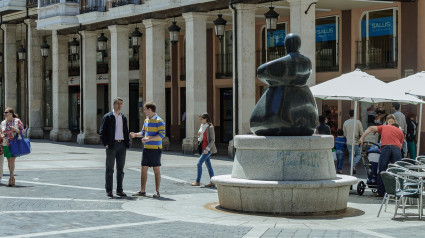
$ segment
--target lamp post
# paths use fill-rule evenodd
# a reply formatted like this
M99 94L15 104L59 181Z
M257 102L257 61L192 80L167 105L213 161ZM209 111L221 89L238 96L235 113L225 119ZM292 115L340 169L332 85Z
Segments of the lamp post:
M181 29L178 25L177 27L176 21L173 21L171 26L169 27L168 28L170 36L170 39L171 43L176 44L178 43L180 32Z
M131 34L131 38L133 49L135 52L136 54L138 50L138 48L141 44L141 39L143 35L139 30L139 29L137 26L134 31Z
M266 19L266 26L268 31L269 31L272 36L273 32L273 31L277 29L277 23L279 16L279 15L275 10L274 12L274 7L270 6L269 9L270 10L266 13L264 15Z
M98 37L98 46L99 50L103 52L107 50L107 44L108 38L104 36L104 33L101 33L100 37Z
M46 39L41 45L41 54L44 59L46 59L48 57L49 53L50 46L48 45Z
M18 53L18 57L19 61L24 62L26 58L26 51L24 47L22 46L24 45L20 45L20 46L17 51Z
M215 33L218 38L219 38L220 42L221 42L224 35L226 23L228 22L226 20L222 18L222 14L218 14L218 18L214 21L215 29Z
M77 55L78 53L79 42L78 42L76 38L73 38L73 40L70 44L71 54L73 55Z

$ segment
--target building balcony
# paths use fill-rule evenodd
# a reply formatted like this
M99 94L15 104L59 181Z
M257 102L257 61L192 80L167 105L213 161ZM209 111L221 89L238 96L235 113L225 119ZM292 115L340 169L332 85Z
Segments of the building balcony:
M367 40L360 41L356 41L356 52L357 58L355 67L361 69L384 69L397 68L398 64L398 43L397 38L393 37L388 38L382 38Z
M24 11L26 8L26 0L0 0L0 11L1 15L3 15L19 11Z
M58 30L78 26L79 22L77 16L80 12L80 0L39 0L38 5L38 15L37 28L45 30Z
M28 8L37 7L38 7L38 0L26 0L26 5Z
M231 53L227 54L217 54L216 57L216 78L231 78L233 75L233 54Z

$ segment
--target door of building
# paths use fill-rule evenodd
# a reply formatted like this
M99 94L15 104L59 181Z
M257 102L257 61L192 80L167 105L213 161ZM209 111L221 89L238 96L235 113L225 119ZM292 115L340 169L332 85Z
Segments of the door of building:
M220 110L221 138L221 142L226 143L233 139L233 89L231 88L221 88L220 91Z
M166 136L169 138L171 138L170 131L171 133L171 88L167 88L165 89L166 103L166 113L165 117L166 127Z
M73 87L69 87L69 129L72 131L76 131L80 130L80 124L79 126L80 118L80 87L78 86L71 86Z

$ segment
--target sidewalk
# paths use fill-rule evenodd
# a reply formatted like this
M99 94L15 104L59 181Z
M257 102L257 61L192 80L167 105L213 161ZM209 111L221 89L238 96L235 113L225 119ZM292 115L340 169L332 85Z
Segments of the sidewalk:
M102 146L79 145L75 143L56 143L40 140L32 140L33 153L17 160L16 187L11 188L4 186L9 177L4 176L0 189L0 237L182 237L407 237L424 237L425 221L419 221L417 215L391 220L394 210L394 205L390 204L386 212L382 212L380 217L376 218L380 205L381 199L372 197L370 189L366 191L364 196L357 196L353 190L350 196L347 210L344 214L315 216L275 216L268 214L244 214L220 209L216 190L200 187L193 187L189 184L195 180L197 156L185 156L177 152L164 152L161 171L162 172L161 199L153 199L154 181L152 170L150 170L147 187L147 197L133 198L134 197L108 199L105 195L104 186L104 172L105 152ZM129 195L140 188L140 149L132 149L127 152L127 157L124 182L124 190ZM214 156L211 161L216 175L231 173L233 162L225 157ZM200 184L209 183L206 167ZM356 170L364 177L360 165ZM407 210L410 214L416 211L414 207ZM343 169L348 171L348 162ZM7 174L7 163L5 163L5 173Z

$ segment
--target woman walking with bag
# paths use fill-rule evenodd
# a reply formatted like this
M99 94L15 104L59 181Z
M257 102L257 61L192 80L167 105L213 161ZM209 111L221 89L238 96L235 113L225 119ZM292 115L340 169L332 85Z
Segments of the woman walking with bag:
M214 128L212 124L208 113L203 113L200 117L201 124L200 128L198 132L198 142L200 143L202 150L199 160L197 164L197 177L196 182L192 182L192 186L199 186L202 173L202 164L205 162L210 178L214 176L214 172L211 165L210 157L212 153L217 153L215 142L215 135ZM209 184L205 185L205 187L214 187L215 185L210 182Z
M15 159L17 158L12 155L9 147L10 141L14 141L16 133L24 133L24 127L21 121L17 117L19 115L15 114L13 108L7 107L9 108L5 108L4 113L5 120L1 124L1 129L4 136L3 145L4 156L7 158L10 175L8 186L11 187L15 185L14 168L15 170Z

